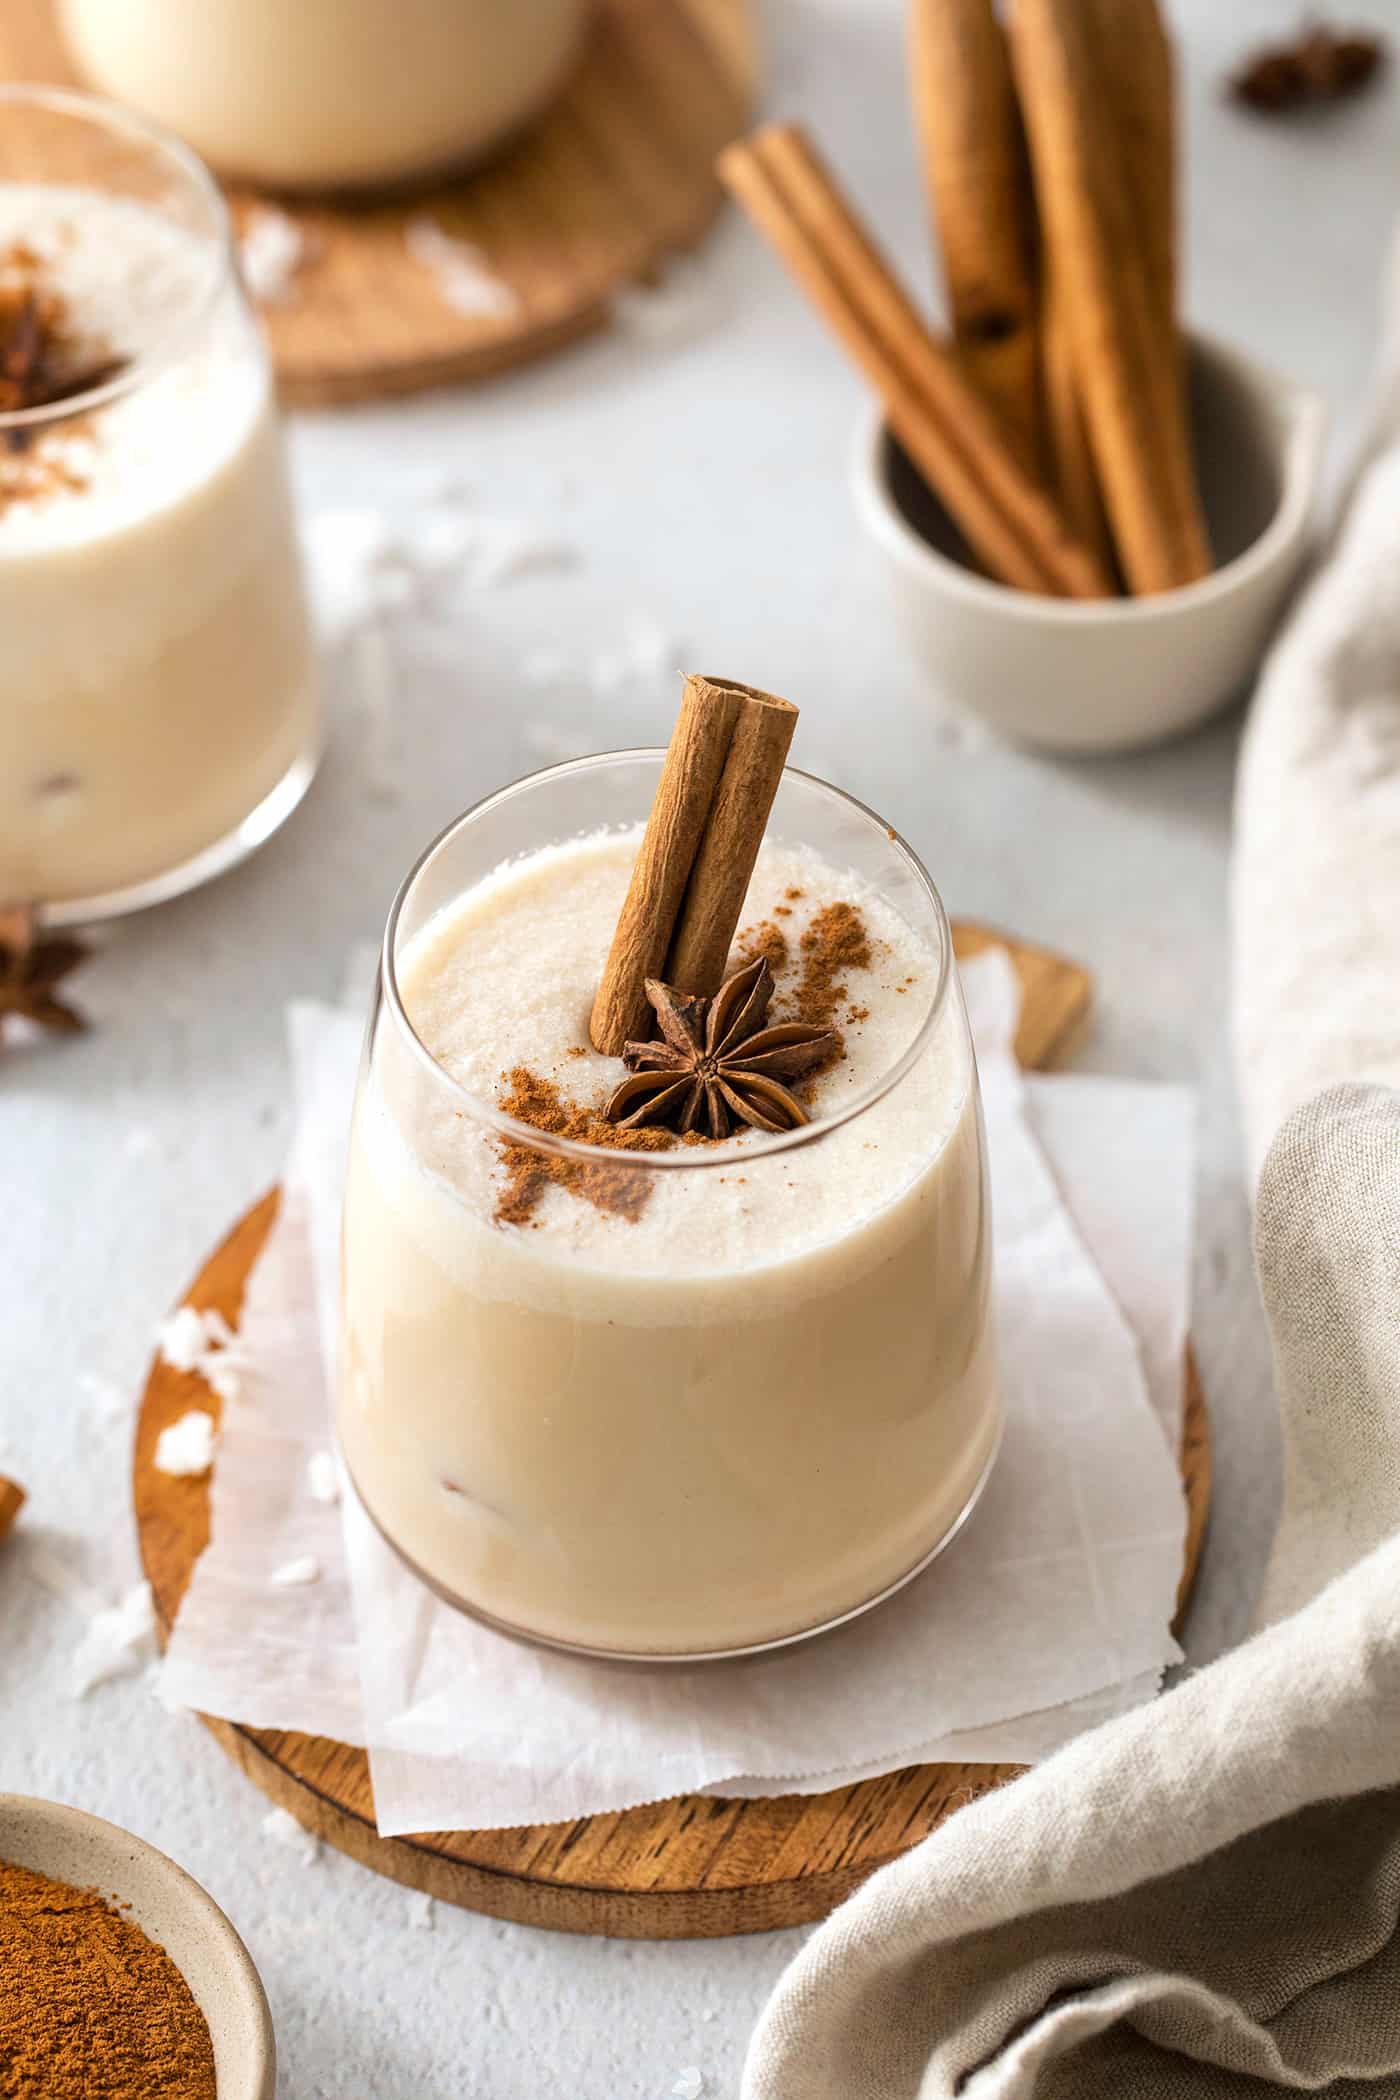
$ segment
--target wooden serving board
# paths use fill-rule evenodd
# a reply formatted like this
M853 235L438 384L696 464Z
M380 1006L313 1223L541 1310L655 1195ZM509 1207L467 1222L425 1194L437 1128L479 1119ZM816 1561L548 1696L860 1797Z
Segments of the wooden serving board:
M819 1794L751 1800L691 1796L563 1824L382 1839L375 1828L368 1761L364 1752L333 1741L208 1718L205 1725L250 1779L320 1837L376 1871L417 1890L500 1918L563 1930L657 1939L723 1935L789 1926L822 1917L872 1872L918 1843L964 1803L1017 1777L1017 1766L925 1765ZM200 1379L156 1361L140 1409L134 1457L134 1502L142 1556L163 1633L169 1631L209 1529L207 1483L161 1475L153 1465L158 1434L194 1404L218 1413L220 1404ZM1018 1051L1038 1067L1054 1062L1087 1010L1091 988L1088 973L1050 953L965 922L955 927L955 947L965 957L996 942L1009 948L1021 976L1025 1003ZM194 1280L186 1302L217 1309L236 1326L246 1283L277 1211L274 1190L243 1218ZM1188 1354L1181 1461L1189 1521L1179 1601L1183 1609L1198 1565L1210 1498L1210 1444L1205 1398Z
M287 303L265 308L264 318L283 397L296 407L349 403L484 377L543 354L602 324L620 287L655 274L666 257L697 242L718 210L722 195L713 171L716 156L750 121L756 88L757 56L748 0L594 0L595 15L579 65L561 97L497 159L458 179L372 201L339 203L260 195L240 185L229 188L235 219L243 220L259 201L274 202L305 230L308 256ZM426 214L453 237L472 242L517 300L516 310L504 316L464 315L445 302L434 275L404 244L408 223ZM4 0L0 10L0 80L72 81L72 71L56 28L52 0Z

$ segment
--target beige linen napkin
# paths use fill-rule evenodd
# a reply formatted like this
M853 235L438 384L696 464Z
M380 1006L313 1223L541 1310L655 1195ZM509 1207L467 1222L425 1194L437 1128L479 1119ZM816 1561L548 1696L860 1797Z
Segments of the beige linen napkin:
M1337 542L1269 662L1251 720L1239 785L1236 861L1236 1011L1242 1081L1256 1156L1270 1144L1257 1199L1257 1251L1288 1450L1284 1514L1266 1592L1263 1633L1152 1705L1086 1736L1008 1788L970 1807L834 1914L786 1974L756 2032L745 2081L747 2100L1252 2100L1275 2089L1393 2100L1400 2094L1400 1235L1400 860L1400 446L1384 438L1358 482Z

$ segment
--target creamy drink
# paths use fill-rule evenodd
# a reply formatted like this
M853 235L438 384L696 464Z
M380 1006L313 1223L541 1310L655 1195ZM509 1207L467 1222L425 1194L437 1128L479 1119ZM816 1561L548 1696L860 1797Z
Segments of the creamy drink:
M989 1309L990 1244L976 1073L941 911L902 865L896 902L872 876L890 836L845 800L790 775L778 804L812 836L826 796L859 831L865 872L805 844L767 843L752 877L733 960L766 955L774 970L773 1020L809 1019L839 1037L833 1056L798 1087L811 1123L779 1139L745 1126L722 1141L642 1130L643 1151L609 1151L601 1113L625 1071L589 1045L588 1011L638 848L637 831L598 831L512 859L451 895L453 837L440 845L392 933L397 993L377 1017L354 1123L345 1210L340 1439L366 1508L401 1553L450 1598L511 1628L569 1646L635 1656L704 1655L775 1642L830 1623L874 1600L927 1559L968 1510L994 1455L1000 1419Z
M320 188L394 183L479 157L552 98L578 52L587 0L195 0L61 0L60 15L73 59L92 83L171 127L221 170L271 185Z
M58 343L46 349L57 370L75 372L80 389L0 417L0 896L98 912L169 892L257 842L300 793L313 767L318 733L315 667L266 361L230 275L219 217L203 230L146 201L74 182L0 181L0 332L42 313ZM0 100L0 136L11 113Z

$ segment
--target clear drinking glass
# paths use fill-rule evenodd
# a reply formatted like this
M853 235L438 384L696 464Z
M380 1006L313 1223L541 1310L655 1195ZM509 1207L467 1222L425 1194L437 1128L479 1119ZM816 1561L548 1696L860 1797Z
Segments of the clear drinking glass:
M903 1054L820 1122L732 1145L625 1154L540 1131L457 1083L414 1030L415 963L463 893L546 845L640 826L652 802L664 754L644 750L575 761L504 788L454 823L412 869L390 913L354 1112L344 1213L338 1429L348 1468L368 1513L401 1556L448 1601L507 1631L578 1652L636 1659L705 1659L783 1644L853 1617L911 1579L950 1538L973 1506L997 1450L1001 1419L990 1306L991 1241L983 1129L974 1056L943 907L920 861L875 815L836 789L798 772L783 776L767 839L821 854L853 896L879 900L928 962L909 976ZM515 1163L589 1180L589 1230L573 1234L568 1190L555 1213L504 1225L495 1214L505 1148ZM452 977L454 1009L491 1052L493 1013L475 1014L470 966ZM724 1242L736 1201L750 1221L742 1248Z
M554 100L580 53L591 0L193 0L59 0L58 16L72 59L93 85L174 128L224 174L276 188L353 189L414 181L480 159Z
M51 922L103 917L171 897L229 866L266 839L303 796L318 762L319 706L315 660L267 357L240 287L224 201L204 169L182 145L98 100L53 89L0 88L0 299L56 299L74 372L95 371L102 382L52 404L0 412L0 898L35 900Z

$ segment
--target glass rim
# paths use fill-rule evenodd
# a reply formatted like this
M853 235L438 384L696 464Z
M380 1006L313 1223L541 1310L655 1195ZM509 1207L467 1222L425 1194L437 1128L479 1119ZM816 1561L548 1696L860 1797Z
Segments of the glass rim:
M480 1122L511 1142L582 1164L661 1172L703 1171L733 1165L736 1155L729 1147L682 1147L660 1152L639 1152L589 1144L541 1130L483 1099L449 1074L418 1034L404 1007L397 976L395 945L400 920L417 880L457 834L490 811L514 799L545 780L598 770L627 761L664 761L665 746L618 749L584 756L532 771L490 792L457 816L428 843L405 876L391 904L380 953L378 989L393 1023L416 1060ZM779 1134L746 1139L740 1158L752 1160L788 1152L820 1139L854 1120L892 1092L917 1063L946 1005L952 973L953 953L951 927L942 899L921 858L898 832L859 798L800 768L784 767L783 779L794 779L854 811L881 832L924 893L932 910L938 938L938 972L933 994L913 1038L892 1066L833 1114Z
M0 433L37 429L89 413L144 387L182 360L230 277L238 283L237 257L232 223L225 197L204 161L172 130L105 97L70 88L20 82L0 84L0 120L10 106L47 110L148 146L156 156L173 166L209 209L216 267L211 271L209 284L174 335L172 342L150 358L135 360L99 387L26 409L0 411Z

